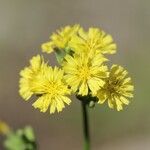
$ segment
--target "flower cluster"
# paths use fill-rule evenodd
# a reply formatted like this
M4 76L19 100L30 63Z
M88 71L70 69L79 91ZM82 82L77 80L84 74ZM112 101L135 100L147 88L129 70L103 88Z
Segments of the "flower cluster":
M43 56L38 55L33 57L30 61L30 65L22 70L20 73L20 90L19 92L23 99L27 100L33 95L37 96L37 100L33 104L34 107L40 109L41 112L46 112L50 107L50 113L58 112L62 111L66 103L68 106L71 102L69 95L74 94L78 97L95 99L95 103L101 104L107 101L110 108L115 108L119 111L123 109L123 104L128 105L129 103L128 97L129 98L133 97L133 92L134 88L131 81L131 78L127 76L128 72L122 67L118 65L113 65L110 69L106 64L108 60L104 54L115 54L117 47L112 38L111 35L107 34L102 30L97 28L90 28L87 32L79 25L72 26L67 26L59 30L50 37L50 41L42 44L42 51L48 53L55 53L60 67L53 67L49 66L47 62L45 62ZM87 99L87 103L89 103L91 99Z

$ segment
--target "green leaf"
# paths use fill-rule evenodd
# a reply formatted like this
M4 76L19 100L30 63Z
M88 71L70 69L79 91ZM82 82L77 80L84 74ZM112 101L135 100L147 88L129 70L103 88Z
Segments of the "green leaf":
M24 133L25 137L30 141L33 141L31 142L35 141L35 138L34 133L32 127L28 126L26 128L25 126Z

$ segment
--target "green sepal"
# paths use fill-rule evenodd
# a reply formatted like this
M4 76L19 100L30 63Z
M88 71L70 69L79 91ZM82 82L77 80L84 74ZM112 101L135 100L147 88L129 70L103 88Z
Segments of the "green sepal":
M77 99L80 99L78 100L82 101L91 108L92 108L96 105L94 104L97 103L98 99L97 97L94 97L91 95L84 96L80 95L76 95Z
M58 62L60 65L62 63L66 54L66 52L65 51L61 49L55 48L55 55Z

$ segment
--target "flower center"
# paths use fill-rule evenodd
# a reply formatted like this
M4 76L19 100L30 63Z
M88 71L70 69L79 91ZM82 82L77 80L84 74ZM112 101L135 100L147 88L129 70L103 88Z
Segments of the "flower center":
M49 85L48 89L48 93L54 95L58 94L58 93L60 90L60 86L54 82L53 82Z
M81 80L87 80L90 76L91 74L88 66L81 66L83 67L79 68L79 77L83 79Z
M111 80L107 81L108 82L107 87L107 88L111 95L113 93L117 93L119 89L119 86L118 81L109 81Z

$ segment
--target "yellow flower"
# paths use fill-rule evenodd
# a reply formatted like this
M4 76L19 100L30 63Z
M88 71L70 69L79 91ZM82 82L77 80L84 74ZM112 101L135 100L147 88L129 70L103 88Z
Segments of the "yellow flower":
M39 55L30 60L32 63L33 59L36 59L38 61L33 63L37 64L39 65L32 65L26 68L22 71L21 76L22 76L20 80L20 93L22 97L26 100L30 98L33 94L38 96L38 98L33 104L34 107L40 109L41 112L46 112L49 107L50 107L50 113L54 113L57 110L59 113L65 106L64 102L65 103L69 105L71 101L66 95L68 95L70 94L70 90L64 81L64 71L56 67L53 69L45 63L44 62L40 56ZM36 58L40 58L40 64L38 64L39 60Z
M50 113L54 113L56 110L56 108L58 112L63 111L61 110L65 107L64 103L68 104L68 106L71 102L71 100L65 95L69 95L70 93L70 89L68 89L68 87L64 82L64 71L55 67L53 70L51 67L47 67L42 73L37 76L37 80L35 83L36 87L35 88L35 93L41 95L38 99L33 105L36 109L37 108L41 110L41 112L45 112L48 108L50 105Z
M131 79L130 77L126 77L128 73L123 67L117 65L113 65L111 68L111 70L108 78L106 78L106 81L104 86L98 91L97 96L99 99L99 103L103 103L107 100L108 100L108 104L110 108L114 108L116 107L118 111L122 110L123 108L123 104L127 105L129 104L129 100L126 98L130 98L133 97L132 91L133 93L134 88L132 84Z
M8 125L4 122L0 120L0 134L2 134L7 135L10 131L10 129Z
M95 55L92 56L94 57L90 57L90 58L83 54L79 54L81 55L75 55L73 56L67 55L63 64L63 68L66 74L65 77L66 81L73 91L73 92L77 92L78 95L80 95L84 96L89 94L89 92L91 92L90 94L95 95L100 88L104 85L104 83L103 79L107 77L107 67L101 64L107 60L99 54Z
M34 56L30 61L30 65L29 67L25 67L25 69L23 69L20 73L21 78L20 81L20 89L19 91L20 95L24 98L22 99L28 100L33 94L33 89L32 91L33 85L34 84L32 84L35 79L34 78L41 70L47 66L47 64L45 64L43 58L39 56L41 55L36 55L38 56Z
M79 52L84 51L85 53L90 55L96 52L96 53L107 54L105 53L112 54L116 52L116 44L114 43L112 38L111 35L107 34L103 31L97 28L89 28L88 32L85 32L82 28L78 31L78 35L74 35L69 43L69 45L74 52L77 53L81 53Z
M51 53L55 48L61 49L65 49L68 48L68 43L71 39L73 35L77 33L80 27L79 25L73 25L75 26L70 27L72 26L67 26L63 28L60 29L62 30L58 30L57 33L53 33L51 37L50 36L50 41L43 44L42 43L42 48L43 52Z

